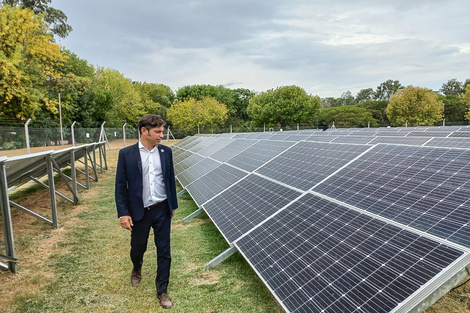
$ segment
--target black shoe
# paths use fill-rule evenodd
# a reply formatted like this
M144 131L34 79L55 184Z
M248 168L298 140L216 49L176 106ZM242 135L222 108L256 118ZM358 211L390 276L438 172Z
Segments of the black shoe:
M133 268L131 276L131 283L132 287L134 287L141 282L142 277L141 274L141 270L135 271Z
M171 300L166 293L162 293L164 294L160 294L157 296L159 300L161 307L165 309L169 309L172 308L173 304Z

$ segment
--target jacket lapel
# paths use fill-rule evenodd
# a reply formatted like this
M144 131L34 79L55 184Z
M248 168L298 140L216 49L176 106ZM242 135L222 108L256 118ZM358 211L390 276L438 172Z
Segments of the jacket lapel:
M134 145L133 152L133 156L135 159L137 163L138 169L140 174L142 175L142 163L139 149L139 145L138 143Z
M158 145L158 152L160 156L160 157L162 172L163 177L166 177L166 169L165 165L166 163L166 153L163 151L165 151L161 145Z

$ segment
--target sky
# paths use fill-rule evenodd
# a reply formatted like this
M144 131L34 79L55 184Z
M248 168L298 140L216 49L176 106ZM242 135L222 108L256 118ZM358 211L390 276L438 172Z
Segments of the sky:
M454 78L462 82L470 77L470 0L396 0L392 1L362 0L179 0L52 0L51 6L64 11L73 30L67 38L56 41L94 66L114 69L133 81L165 84L175 91L183 86L199 84L222 85L231 89L244 88L259 92L283 86L294 85L301 87L308 93L322 97L339 97L348 90L355 96L360 89L373 88L390 79L399 81L404 86L424 87L437 91L449 80Z

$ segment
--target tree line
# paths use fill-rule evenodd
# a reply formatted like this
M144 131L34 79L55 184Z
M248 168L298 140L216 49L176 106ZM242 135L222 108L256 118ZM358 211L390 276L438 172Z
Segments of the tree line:
M53 127L58 124L60 111L64 125L71 125L75 120L77 127L91 128L96 127L106 121L108 126L120 128L125 121L130 127L135 127L140 116L147 113L161 114L172 126L180 129L208 131L217 127L235 126L250 129L264 125L284 128L292 124L304 124L328 127L334 123L336 127L394 126L433 125L445 118L447 124L467 122L470 118L470 79L460 83L457 79L450 79L437 91L411 86L404 86L397 80L387 80L375 88L362 89L354 96L348 90L339 97L322 98L309 94L300 86L282 86L261 92L242 88L232 89L223 86L203 85L193 85L182 87L175 91L163 84L133 81L116 70L94 66L70 51L57 44L54 36L65 38L72 30L64 12L50 7L51 0L2 0L0 10L0 125L24 123L29 118L33 119L31 126L44 127Z

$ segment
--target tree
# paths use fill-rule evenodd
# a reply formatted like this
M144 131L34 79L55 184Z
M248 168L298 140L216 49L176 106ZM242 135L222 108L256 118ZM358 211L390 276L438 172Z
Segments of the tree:
M374 98L376 100L386 100L390 101L391 97L399 90L404 88L403 87L398 80L392 81L394 80L387 80L378 86L375 93Z
M464 99L466 106L467 104L468 109L467 114L465 116L466 119L469 120L470 120L470 84L467 84L466 86L466 90L464 95Z
M329 125L331 126L334 122L335 127L367 127L370 122L370 126L377 126L377 121L372 115L372 113L365 109L356 105L350 105L348 106L343 106L339 107L327 108L321 110L319 116L319 123L325 125Z
M0 2L4 5L15 6L20 6L25 9L29 9L33 11L37 15L45 13L44 19L45 23L49 26L52 32L62 38L64 38L72 31L72 27L67 23L67 17L63 11L51 7L47 4L51 3L51 0L3 0Z
M278 124L282 127L292 123L304 123L313 121L320 108L321 101L319 97L308 95L302 88L295 86L286 86L269 90L251 98L247 110L248 114L254 121L260 125L264 123L271 124Z
M398 91L392 98L386 110L389 120L399 125L404 125L407 121L409 125L413 125L417 126L424 125L432 125L443 118L444 106L442 102L438 100L438 95L434 92L425 88L415 87L408 87Z
M380 125L388 125L389 121L386 114L386 109L389 102L390 101L382 100L367 100L357 104L358 107L363 108L370 112L372 114L373 118L377 120Z
M462 97L462 95L465 91L465 89L462 83L458 81L455 78L450 80L446 83L442 85L441 90L440 88L441 93L448 97L448 96L457 97Z
M355 104L355 100L350 91L345 91L347 92L342 93L341 98L341 105L353 105Z
M198 127L203 130L206 128L218 126L222 125L227 119L228 115L228 111L225 104L218 102L215 98L209 97L203 97L202 101L193 98L173 104L167 111L167 115L168 119L175 127L183 129L197 129Z
M96 75L92 83L92 87L101 94L108 94L112 97L113 107L106 112L106 120L111 123L120 124L124 121L131 125L136 126L141 116L147 113L158 111L158 105L154 103L143 103L139 93L134 86L130 79L125 78L121 73L115 70L111 69L97 68Z
M372 88L368 88L366 89L361 89L357 94L355 100L356 103L360 103L366 101L373 100L374 98L374 92Z
M170 87L163 84L148 83L146 82L143 83L139 82L134 82L134 84L140 93L143 98L147 98L154 102L167 108L170 108L173 103L175 103L176 99L175 93L171 89Z
M342 99L340 98L329 97L325 98L322 98L321 101L321 107L324 108L337 107L341 105L341 103Z
M41 16L35 15L32 11L6 5L0 8L0 102L2 106L0 115L20 119L32 118L42 102L45 109L53 113L57 112L57 100L48 97L46 91L46 84L61 77L59 69L67 60L66 54L61 52L60 46L53 42L53 38Z

